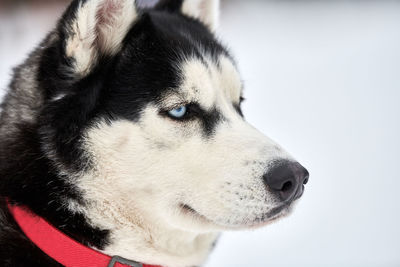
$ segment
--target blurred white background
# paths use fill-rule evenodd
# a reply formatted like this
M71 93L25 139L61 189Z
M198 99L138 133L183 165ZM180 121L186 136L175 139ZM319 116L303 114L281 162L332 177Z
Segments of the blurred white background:
M236 58L246 85L244 112L248 120L291 152L311 173L310 181L293 215L265 228L252 231L224 233L205 267L241 266L245 267L304 266L400 266L400 67L400 1L284 1L253 1L227 0L223 2L220 35L222 40L229 45ZM25 58L27 54L53 25L65 5L49 1L32 9L22 6L10 10L3 7L0 11L0 88L5 89L10 78L11 68ZM0 89L0 97L5 91Z

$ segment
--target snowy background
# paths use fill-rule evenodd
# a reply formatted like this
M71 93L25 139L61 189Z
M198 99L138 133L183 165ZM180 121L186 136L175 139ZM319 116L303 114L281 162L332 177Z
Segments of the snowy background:
M244 112L248 120L291 152L312 173L304 195L292 216L268 227L254 231L234 232L224 234L205 267L223 267L344 266L400 266L400 33L400 1L302 1L298 0L252 1L227 0L223 2L220 35L222 40L229 45L236 57L246 85ZM22 5L8 10L0 1L0 98L9 81L11 68L19 63L53 25L65 5L51 1L31 8Z

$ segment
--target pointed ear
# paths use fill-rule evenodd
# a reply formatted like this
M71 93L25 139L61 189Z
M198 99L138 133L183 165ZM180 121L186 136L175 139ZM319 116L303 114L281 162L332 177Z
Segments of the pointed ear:
M181 13L187 16L197 19L207 26L210 30L214 32L218 26L219 18L219 0L160 0L160 2L156 5L156 9L162 10L166 10L170 12L177 12L181 11Z
M217 29L219 21L219 12L220 0L184 0L181 8L181 12L186 15L198 19L206 25L213 33Z
M65 55L72 60L75 73L78 73L83 75L88 73L99 58L104 55L112 55L117 53L120 49L124 38L134 22L137 18L137 12L135 0L74 0L64 16L64 23L62 27L64 32L65 44Z

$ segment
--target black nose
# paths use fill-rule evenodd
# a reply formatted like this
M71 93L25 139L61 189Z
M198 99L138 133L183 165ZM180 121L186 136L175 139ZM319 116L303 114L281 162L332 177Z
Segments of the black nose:
M309 173L303 166L296 162L286 161L280 161L273 165L275 166L263 176L264 181L269 188L279 196L282 201L290 201L299 198L303 194L304 186L308 181L309 177Z

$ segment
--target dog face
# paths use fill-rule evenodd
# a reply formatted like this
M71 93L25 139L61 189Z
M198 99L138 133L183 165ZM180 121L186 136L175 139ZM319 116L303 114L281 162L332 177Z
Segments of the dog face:
M165 223L173 228L191 231L204 232L260 226L288 213L294 201L300 197L308 176L307 171L279 146L246 122L240 109L243 85L232 56L212 35L217 21L217 1L162 1L155 8L141 11L129 0L74 1L60 22L64 69L68 68L69 86L61 86L48 97L56 110L79 110L79 130L75 137L67 140L77 140L77 147L72 149L62 141L54 148L47 148L49 156L59 161L70 151L69 159L79 156L81 163L74 167L74 162L59 163L60 170L74 168L76 175L75 183L87 204L84 208L71 201L70 209L82 209L92 222L108 229L133 223L144 224L148 221ZM64 128L53 130L45 128L42 133L54 141L63 140Z

